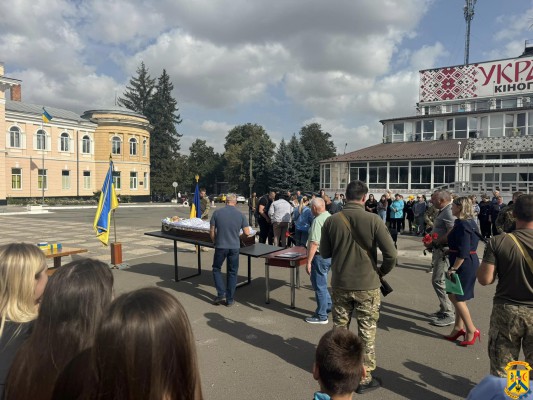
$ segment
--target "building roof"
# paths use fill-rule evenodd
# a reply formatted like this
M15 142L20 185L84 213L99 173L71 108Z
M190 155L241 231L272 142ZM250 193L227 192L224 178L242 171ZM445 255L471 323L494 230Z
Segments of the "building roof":
M147 119L144 115L141 114L124 107L116 106L109 106L107 107L97 108L85 111L82 117L87 119L91 117L92 115L97 114L113 114L126 115L140 118Z
M44 107L45 107L47 112L54 118L69 120L80 122L85 122L78 113L67 110L46 106L27 103L9 100L6 100L6 112L17 112L31 114L39 116L41 115Z
M467 143L466 139L461 140L453 139L448 140L440 140L417 142L409 142L387 143L379 144L345 154L336 156L325 160L320 161L321 163L332 162L379 161L408 160L439 159L443 159L458 158L459 148L458 142L461 142L461 155L463 154Z

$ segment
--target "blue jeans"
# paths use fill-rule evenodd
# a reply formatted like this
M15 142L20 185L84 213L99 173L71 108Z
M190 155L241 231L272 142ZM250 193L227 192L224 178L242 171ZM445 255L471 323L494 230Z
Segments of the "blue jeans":
M212 267L215 286L217 293L217 297L222 298L226 298L227 303L230 304L234 302L234 296L237 282L237 278L239 263L239 249L229 249L215 248L215 250ZM221 268L225 260L227 260L227 265L226 284L224 281L222 275Z
M315 291L315 296L317 304L317 308L314 316L322 320L328 319L328 311L331 311L332 303L331 297L328 288L328 274L331 264L331 258L325 259L316 253L311 264L311 272L310 277L312 286Z
M294 238L296 247L297 246L301 246L306 247L309 233L307 232L309 231L296 230L295 233Z
M386 218L387 214L386 210L379 210L378 213L379 217L383 220L384 223L386 223Z

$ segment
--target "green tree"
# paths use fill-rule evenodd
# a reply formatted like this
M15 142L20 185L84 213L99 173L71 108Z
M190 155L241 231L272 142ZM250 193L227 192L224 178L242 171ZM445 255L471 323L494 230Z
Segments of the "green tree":
M294 134L287 146L293 157L294 161L294 183L293 190L312 191L313 187L311 182L313 171L310 165L308 155L305 149Z
M205 140L197 139L192 143L189 149L188 166L189 171L191 180L197 173L200 177L199 184L208 190L208 193L214 193L217 175L222 162L222 156L214 151L213 147L207 145Z
M301 128L300 133L300 141L302 145L307 152L311 170L313 171L311 182L313 186L313 190L318 190L320 185L320 174L319 161L333 157L336 155L336 148L331 138L331 134L327 132L323 132L320 124L316 123L311 123Z
M224 158L226 163L224 170L225 177L230 185L230 189L239 191L244 194L249 194L249 169L250 155L252 155L253 175L255 180L254 189L258 194L266 192L269 184L269 175L272 164L272 160L274 153L275 145L270 138L262 126L255 124L249 123L237 126L230 130L226 138Z
M277 191L285 191L292 190L297 186L296 179L296 167L293 155L283 138L275 155L270 176L270 188Z
M171 185L175 178L175 171L180 167L178 164L178 152L180 148L179 139L182 135L177 132L176 125L182 122L178 113L177 101L172 96L173 85L168 74L164 69L155 87L156 91L148 108L148 118L153 127L151 134L150 144L151 164L151 177L152 191L167 193Z
M125 97L120 97L117 102L120 105L145 116L148 117L148 110L153 97L155 86L155 79L151 78L143 61L140 65L137 69L137 76L130 79L130 85L126 86L126 90L123 95Z

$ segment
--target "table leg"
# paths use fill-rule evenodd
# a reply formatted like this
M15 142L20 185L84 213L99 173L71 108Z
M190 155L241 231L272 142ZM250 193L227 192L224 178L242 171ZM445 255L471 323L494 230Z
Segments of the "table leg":
M61 257L54 257L53 261L54 267L55 268L59 268L61 265Z
M201 246L198 245L197 248L197 257L198 275L202 274L201 273Z
M248 284L251 284L251 256L248 256Z
M178 262L178 253L177 242L178 241L174 240L174 255L175 273L175 282L179 282Z
M265 276L266 294L266 298L265 303L269 304L270 303L269 294L269 266L268 262L265 262Z
M296 268L296 284L298 289L300 289L300 268L298 265Z
M290 277L291 297L291 308L294 309L295 307L295 285L296 271L298 267L292 267L294 268L290 268Z

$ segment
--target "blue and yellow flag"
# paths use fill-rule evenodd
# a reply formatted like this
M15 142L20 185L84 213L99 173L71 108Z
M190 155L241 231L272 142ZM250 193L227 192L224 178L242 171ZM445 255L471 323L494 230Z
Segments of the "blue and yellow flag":
M42 118L43 122L47 122L46 123L50 122L53 118L46 110L43 106Z
M200 196L198 182L198 175L196 179L197 181L194 196L191 208L190 214L190 218L200 218L202 214L200 208Z
M113 180L113 163L110 159L109 168L102 189L93 225L97 237L103 244L107 246L109 241L110 224L111 216L111 211L117 208L119 204L115 191Z

